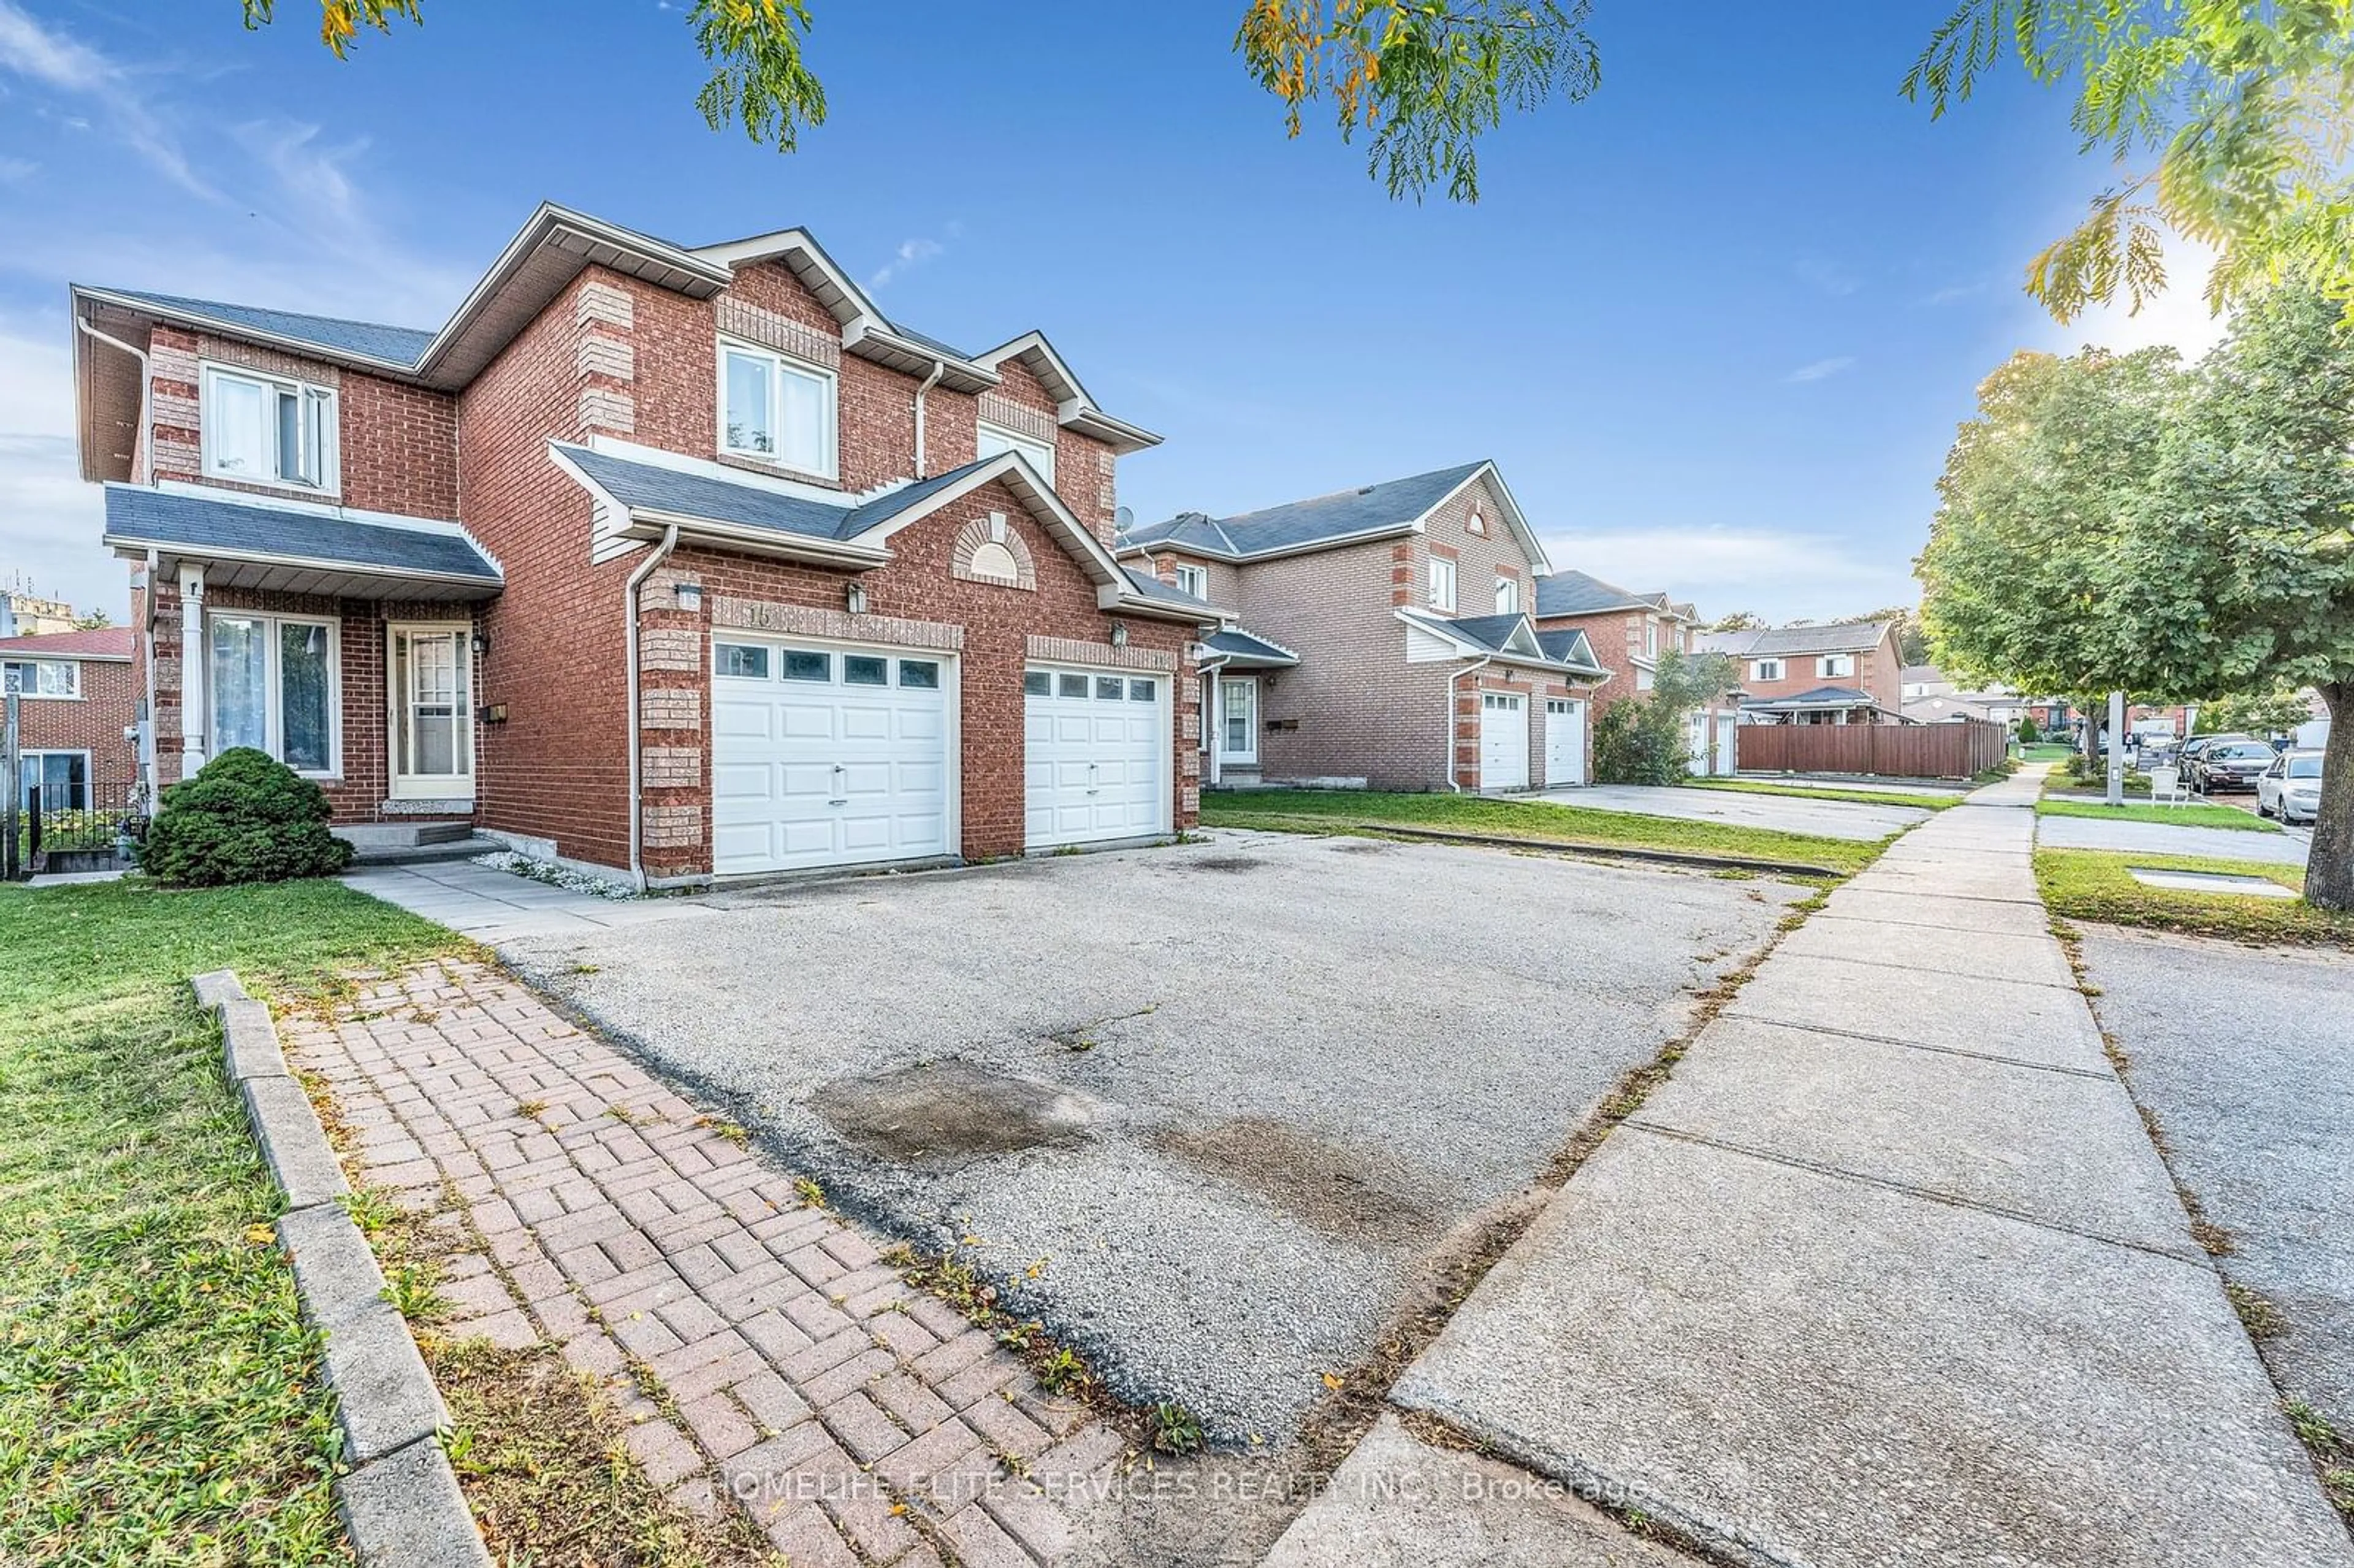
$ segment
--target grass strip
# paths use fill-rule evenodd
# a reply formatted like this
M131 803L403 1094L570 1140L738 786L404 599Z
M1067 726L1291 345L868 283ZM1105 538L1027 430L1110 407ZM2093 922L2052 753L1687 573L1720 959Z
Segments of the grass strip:
M2035 873L2047 908L2057 919L2149 928L2258 944L2288 943L2354 946L2354 916L2316 909L2303 900L2157 887L2133 877L2131 867L2264 878L2296 891L2303 886L2302 867L2215 858L2082 850L2038 848L2034 854Z
M1695 779L1684 780L1684 787L1712 790L1868 805L1903 807L1937 811L1963 803L1963 793L1909 792L1780 784L1766 780L1727 779Z
M2129 801L2114 807L2097 800L2057 799L2046 796L2036 804L2037 815L2156 823L2275 833L2282 830L2270 821L2229 806L2205 805L2164 806Z

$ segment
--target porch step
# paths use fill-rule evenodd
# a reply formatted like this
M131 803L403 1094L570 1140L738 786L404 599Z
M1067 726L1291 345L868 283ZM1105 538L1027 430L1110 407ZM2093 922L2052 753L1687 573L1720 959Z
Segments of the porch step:
M473 856L498 852L510 847L500 841L472 834L468 828L465 836L457 838L439 837L422 843L357 843L354 865L403 864L470 859ZM350 837L348 832L338 830L338 836Z
M463 820L345 824L334 827L331 831L364 852L383 848L414 847L454 842L472 836L472 822Z

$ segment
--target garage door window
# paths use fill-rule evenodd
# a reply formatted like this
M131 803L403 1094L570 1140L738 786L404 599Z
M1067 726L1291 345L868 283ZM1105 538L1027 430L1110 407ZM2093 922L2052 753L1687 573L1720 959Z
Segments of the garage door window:
M783 679L790 682L829 683L832 678L832 657L828 653L800 651L788 651L783 653Z
M1024 673L1023 688L1025 695L1039 696L1050 696L1054 694L1054 678L1048 672L1032 671Z
M1118 677L1097 677L1096 682L1096 695L1098 700L1122 700L1124 694L1125 684L1122 679Z
M766 680L770 676L770 650L761 646L721 643L716 646L716 666L717 674L734 678Z
M937 689L939 684L939 666L937 662L901 660L898 668L899 683L902 687L919 689Z
M1083 674L1065 673L1060 676L1060 695L1068 698L1085 698L1088 695L1089 686L1088 677Z
M889 660L883 658L845 654L843 664L843 680L846 684L880 686L889 684Z
M1129 694L1130 701L1150 702L1156 700L1156 683L1148 680L1130 680Z

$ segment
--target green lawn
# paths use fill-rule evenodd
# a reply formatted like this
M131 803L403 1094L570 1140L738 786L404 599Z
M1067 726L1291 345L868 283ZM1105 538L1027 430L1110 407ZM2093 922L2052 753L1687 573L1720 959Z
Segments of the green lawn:
M1318 832L1377 832L1387 826L1476 833L1598 848L1637 848L1768 861L1794 866L1816 866L1843 875L1860 870L1877 856L1886 841L1862 842L1723 824L1475 795L1267 789L1204 795L1203 825Z
M1686 779L1685 787L1871 805L1900 806L1936 811L1959 804L1965 797L1960 793L1905 792L1791 785L1765 780L1713 778Z
M339 1445L314 1337L301 1323L290 1273L268 1227L279 1205L220 1071L218 1033L195 1007L184 982L195 971L233 966L253 992L288 999L322 986L337 968L410 959L459 943L449 932L331 883L168 894L137 882L37 890L0 886L0 1563L301 1564L349 1562L328 1489Z
M2276 833L2281 830L2270 821L2229 806L2200 804L2167 806L2130 801L2113 807L2097 799L2046 798L2037 803L2038 815L2163 823Z
M2314 909L2302 901L2159 888L2137 881L2130 874L2130 866L2264 877L2293 889L2302 889L2301 867L2222 859L2075 850L2038 849L2034 857L2036 875L2049 912L2062 919L2147 927L2257 943L2296 942L2354 945L2354 917Z
M2066 762L2074 753L2074 748L2065 745L2052 743L2037 743L2021 747L2021 760L2028 762Z

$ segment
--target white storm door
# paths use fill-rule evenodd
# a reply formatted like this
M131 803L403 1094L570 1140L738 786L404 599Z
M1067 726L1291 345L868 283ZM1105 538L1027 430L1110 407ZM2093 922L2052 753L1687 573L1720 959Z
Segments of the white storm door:
M1545 781L1547 785L1581 785L1585 783L1585 731L1584 703L1569 699L1548 699L1546 703L1545 745L1546 756Z
M1716 716L1717 762L1715 772L1720 777L1733 777L1736 772L1736 715L1730 712L1719 712Z
M1256 677L1222 677L1219 715L1219 755L1221 763L1251 766L1258 762L1257 683Z
M1529 729L1524 698L1517 694L1483 693L1480 730L1481 790L1525 789L1529 782Z
M1034 667L1024 674L1025 843L1033 849L1154 835L1169 831L1172 769L1170 751L1169 677Z
M390 676L387 685L392 729L389 789L394 799L471 800L475 792L471 673L471 629L461 625L394 626L388 628Z
M713 829L715 874L727 875L930 858L953 853L950 826L953 773L949 721L952 665L939 654L719 637L713 643Z

